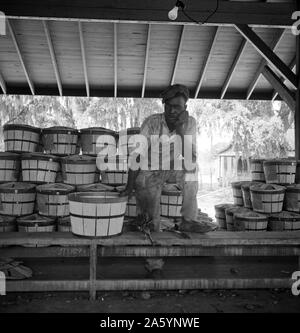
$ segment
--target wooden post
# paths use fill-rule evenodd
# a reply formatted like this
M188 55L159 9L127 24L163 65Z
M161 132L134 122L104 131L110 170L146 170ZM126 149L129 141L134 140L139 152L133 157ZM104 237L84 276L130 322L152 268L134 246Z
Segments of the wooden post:
M297 160L299 160L300 158L300 35L299 35L297 36L296 37L296 69L297 83L296 98L295 117L294 115L295 127L295 155ZM300 7L298 3L298 11Z
M90 287L89 285L90 300L96 300L96 285L97 259L97 245L93 240L90 246Z

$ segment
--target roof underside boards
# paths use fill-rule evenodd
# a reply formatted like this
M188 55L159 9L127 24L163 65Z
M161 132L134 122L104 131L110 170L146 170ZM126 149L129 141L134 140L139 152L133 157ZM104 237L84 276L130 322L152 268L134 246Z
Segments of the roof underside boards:
M172 82L185 84L194 96L200 81L198 98L220 98L224 85L230 77L224 98L232 98L245 99L263 58L251 44L247 41L240 56L236 59L243 42L243 37L234 26L189 25L158 23L151 23L150 35L147 43L149 24L144 23L112 22L91 22L75 20L56 20L43 18L8 18L15 35L21 55L36 94L49 95L59 95L58 82L48 44L43 23L43 19L47 24L64 96L87 96L86 84L89 84L90 96L114 96L115 84L118 97L142 97L143 81L145 79L145 97L158 97L160 92ZM0 35L0 72L7 87L7 94L32 94L27 79L9 29L6 35ZM286 65L290 65L296 54L296 38L289 28L285 28L284 33L274 51ZM274 89L261 74L250 99L271 99ZM253 27L254 31L270 48L284 28ZM85 78L82 49L83 45L86 63L87 83ZM81 44L79 30L81 26L84 43ZM114 23L116 27L116 35L114 35ZM279 77L278 72L271 67ZM235 70L231 71L234 63ZM287 83L290 89L294 88Z

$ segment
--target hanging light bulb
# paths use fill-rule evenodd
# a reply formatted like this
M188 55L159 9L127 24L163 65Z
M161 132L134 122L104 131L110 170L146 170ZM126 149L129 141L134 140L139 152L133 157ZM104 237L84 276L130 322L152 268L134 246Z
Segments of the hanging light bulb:
M178 9L180 9L176 6L174 6L173 9L168 12L168 18L171 20L176 20L178 15Z
M180 8L184 9L185 6L183 2L178 0L175 5L168 13L168 18L171 20L176 20L178 16L178 9Z

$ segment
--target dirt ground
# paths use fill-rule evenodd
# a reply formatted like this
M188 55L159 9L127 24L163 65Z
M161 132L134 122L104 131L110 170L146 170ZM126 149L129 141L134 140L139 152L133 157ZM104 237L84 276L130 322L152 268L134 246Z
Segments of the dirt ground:
M280 289L273 289L271 290L195 290L188 291L182 290L178 291L144 292L98 292L96 301L89 301L87 293L28 293L20 294L12 293L6 296L0 297L0 313L109 313L216 313L300 313L300 297L293 296L290 290Z

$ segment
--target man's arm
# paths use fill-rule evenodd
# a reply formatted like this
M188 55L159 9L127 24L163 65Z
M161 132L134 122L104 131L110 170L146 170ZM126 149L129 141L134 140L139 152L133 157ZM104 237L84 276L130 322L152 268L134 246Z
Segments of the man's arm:
M176 134L180 135L183 146L182 148L183 152L182 154L185 160L184 167L186 172L194 172L196 165L197 158L196 153L197 155L196 142L196 134L197 130L196 126L196 122L194 118L189 116L188 112L184 110L180 115L176 124ZM190 165L187 169L187 165Z

